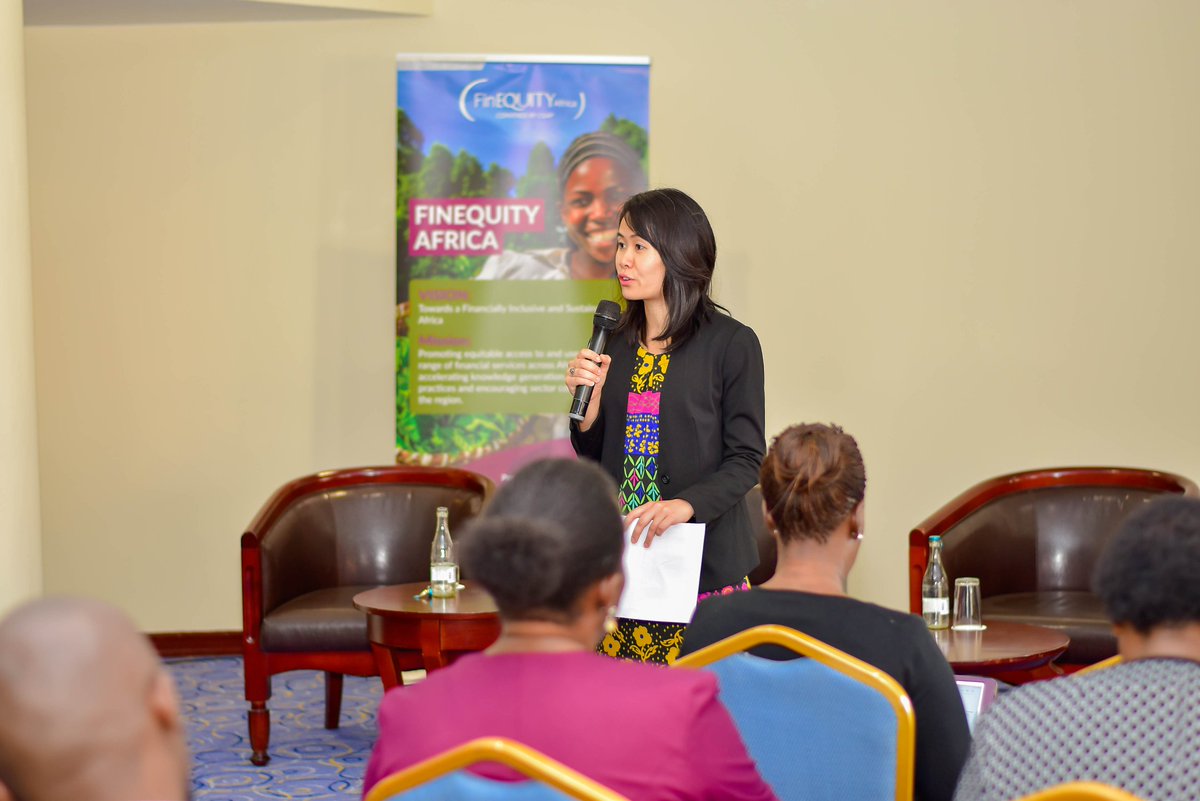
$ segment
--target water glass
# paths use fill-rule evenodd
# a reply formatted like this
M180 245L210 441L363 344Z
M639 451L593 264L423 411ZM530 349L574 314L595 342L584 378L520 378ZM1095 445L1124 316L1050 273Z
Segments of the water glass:
M981 631L986 627L982 624L980 587L978 578L971 577L955 578L954 602L953 606L952 629L960 631Z

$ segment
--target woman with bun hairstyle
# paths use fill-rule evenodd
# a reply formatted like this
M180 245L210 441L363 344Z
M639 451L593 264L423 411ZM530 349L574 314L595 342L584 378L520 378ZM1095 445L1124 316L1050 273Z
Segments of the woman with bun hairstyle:
M747 575L759 562L745 494L755 485L764 450L764 372L761 348L755 333L716 304L709 295L716 259L716 241L706 214L696 201L678 189L655 189L631 197L623 207L618 225L616 268L625 309L604 356L584 348L569 362L565 382L569 392L583 384L594 388L584 420L572 424L572 443L578 455L598 462L619 485L627 524L639 520L631 541L651 548L655 538L672 525L689 522L706 524L699 587L688 588L702 597L748 588ZM678 655L684 626L674 623L622 619L617 631L605 637L601 649L610 656L668 664Z
M598 466L576 460L544 460L527 466L502 485L482 515L465 528L459 544L464 571L494 597L501 619L501 635L486 652L465 656L416 685L396 688L385 695L379 711L379 735L364 778L363 794L385 776L480 736L499 736L517 740L633 799L773 799L718 697L715 679L705 672L673 671L607 659L594 652L624 585L621 564L623 537L616 487ZM481 765L471 769L494 779L515 780L518 775L501 765ZM655 721L653 725L628 728L634 721Z
M971 742L965 714L951 669L920 617L853 599L847 595L847 580L864 537L865 465L855 440L838 426L802 423L788 428L774 439L759 474L766 521L776 540L778 559L773 578L748 592L700 603L685 634L683 653L690 653L744 630L763 624L778 624L803 632L885 671L903 687L913 702L916 720L915 798L919 801L951 801ZM794 652L765 646L754 653L769 658L795 658Z

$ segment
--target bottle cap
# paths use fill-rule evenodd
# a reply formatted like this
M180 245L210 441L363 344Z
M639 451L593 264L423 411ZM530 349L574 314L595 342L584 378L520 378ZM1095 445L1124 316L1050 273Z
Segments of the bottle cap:
M941 536L939 535L931 535L929 538L930 541L941 541Z

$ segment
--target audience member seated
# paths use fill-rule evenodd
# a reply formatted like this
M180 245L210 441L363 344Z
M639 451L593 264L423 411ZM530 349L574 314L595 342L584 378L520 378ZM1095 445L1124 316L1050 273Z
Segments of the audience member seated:
M122 612L100 602L61 598L34 601L16 609L0 622L0 799L26 801L131 801L138 799L181 801L190 797L189 762L175 686L148 641Z
M628 797L640 799L771 799L775 796L761 778L725 708L718 702L715 678L705 672L678 671L608 659L594 652L623 589L623 534L615 484L596 464L567 460L543 460L527 467L501 487L484 513L465 529L459 545L464 570L494 597L503 627L498 641L484 653L465 656L416 685L396 688L385 696L379 711L379 737L365 775L364 794L383 777L479 736L503 736L526 744ZM471 769L498 780L518 778L504 766L483 765Z
M790 427L775 438L759 472L766 521L776 539L778 559L774 577L752 590L702 601L685 633L682 654L687 654L749 628L764 624L780 624L808 634L883 670L903 687L913 702L916 720L915 797L920 801L950 801L971 741L965 715L952 671L920 617L852 599L846 595L846 582L864 536L865 468L856 441L837 426L806 424ZM788 650L763 647L752 652L768 658L787 659L797 656Z
M956 796L957 801L1002 801L1033 793L1049 786L1072 781L1093 781L1115 786L1149 801L1200 798L1200 500L1175 497L1152 501L1126 519L1099 559L1092 584L1114 626L1121 662L1104 670L1027 685L1005 694L977 722L975 741Z

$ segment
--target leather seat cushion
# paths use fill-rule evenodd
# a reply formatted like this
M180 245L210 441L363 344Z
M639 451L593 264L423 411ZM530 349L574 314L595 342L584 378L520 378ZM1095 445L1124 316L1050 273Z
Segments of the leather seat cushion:
M1117 653L1115 636L1100 599L1088 591L1043 591L1039 592L1005 594L982 598L982 610L985 623L989 620L1024 623L1060 629L1070 637L1070 645L1058 662L1072 664L1089 664L1112 656Z
M264 651L275 652L318 651L369 651L365 613L353 606L352 599L357 593L373 588L378 585L351 585L316 590L292 599L265 615L261 627L261 646Z

